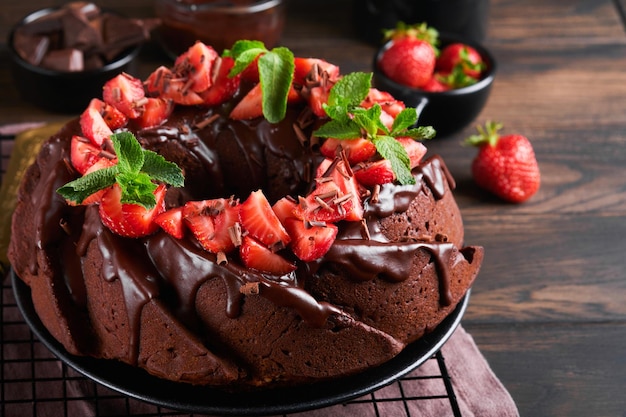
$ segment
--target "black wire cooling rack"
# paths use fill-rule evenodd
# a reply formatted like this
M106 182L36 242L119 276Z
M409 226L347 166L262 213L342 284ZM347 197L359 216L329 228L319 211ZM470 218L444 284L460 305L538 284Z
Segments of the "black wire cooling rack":
M15 300L9 276L3 277L0 301L0 320L2 324L0 331L0 417L63 417L118 416L122 415L150 417L191 415L149 404L130 398L90 380L78 373L55 357L34 335L22 317ZM421 371L427 364L428 373L414 371L390 385L370 394L348 402L339 407L346 407L343 414L365 417L417 417L420 404L429 401L439 401L445 403L445 408L450 410L446 415L458 417L461 413L443 355L439 351L422 366ZM14 138L0 136L0 176L6 172ZM319 417L326 415L319 410L310 414ZM429 385L428 395L424 395L423 388L425 383ZM307 417L307 412L296 414L301 417ZM336 414L329 409L329 416Z

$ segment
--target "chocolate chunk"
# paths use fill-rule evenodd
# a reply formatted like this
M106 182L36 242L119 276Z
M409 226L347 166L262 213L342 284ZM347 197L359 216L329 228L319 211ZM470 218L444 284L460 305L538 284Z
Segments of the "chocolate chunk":
M62 49L58 50L50 51L44 58L42 62L42 66L59 71L72 72L82 71L84 69L83 52L77 49Z
M93 3L89 2L82 2L78 1L76 2L69 3L64 6L65 10L66 9L83 16L86 20L90 20L95 18L100 15L101 10L98 6Z
M82 1L75 1L23 25L16 29L13 44L18 54L29 63L61 71L77 71L100 68L113 60L126 49L139 45L150 38L150 33L160 21L156 19L139 20L126 18L112 13L104 12L94 3Z
M17 52L24 60L35 66L40 65L50 46L50 39L45 36L25 34L22 30L16 30L14 37L14 45Z
M91 25L84 15L70 11L65 14L62 20L64 37L64 48L74 48L86 51L99 48L101 46L102 42L101 34L97 31L95 27Z
M32 35L39 35L61 30L62 26L62 18L66 10L60 9L47 14L22 26L21 30L22 29L25 34Z

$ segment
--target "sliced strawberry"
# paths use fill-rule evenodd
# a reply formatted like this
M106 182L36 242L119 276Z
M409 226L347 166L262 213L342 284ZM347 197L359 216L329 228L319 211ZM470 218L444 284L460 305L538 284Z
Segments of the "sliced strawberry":
M217 52L211 47L197 40L186 52L178 56L175 62L173 72L179 76L188 80L189 88L197 94L206 90L213 84L213 66L218 56Z
M274 275L284 275L296 270L296 265L288 261L280 255L273 252L255 239L248 235L243 237L243 241L239 251L241 259L245 266L252 269Z
M198 105L203 103L203 98L197 93L190 89L190 85L187 78L176 74L170 69L161 65L147 77L145 84L146 90L150 95L164 99L173 101L175 103L183 105Z
M197 201L189 201L183 207L183 218L186 224L203 248L214 253L223 252L227 253L231 251L235 248L235 239L233 239L233 234L234 228L239 219L239 212L240 206L237 201L230 199L221 199Z
M294 83L304 85L308 76L311 74L315 80L318 75L311 72L318 71L318 73L326 72L329 79L335 81L339 78L340 72L339 67L324 60L315 58L306 58L296 57L294 60L295 69L294 70Z
M144 110L143 112L136 120L137 125L141 128L147 128L157 126L163 123L171 114L174 108L172 101L157 97L156 99L151 97L145 99Z
M294 254L300 259L306 262L314 261L325 255L334 242L338 231L337 225L332 224L328 224L324 226L318 225L310 225L308 222L294 218L287 218L285 226L292 240L290 246Z
M256 84L241 100L233 109L230 114L230 118L237 120L246 120L255 118L263 115L261 84Z
M160 97L164 99L173 101L175 103L183 105L198 105L203 103L202 97L197 93L189 89L183 78L171 78L164 82Z
M241 79L247 82L255 83L259 83L260 78L258 66L258 61L261 55L260 53L241 73Z
M183 207L176 207L165 211L159 214L154 218L154 222L158 225L167 233L177 239L182 239L185 233L185 229L183 221Z
M308 97L308 102L309 106L314 114L318 117L322 118L328 116L322 106L328 102L329 93L329 89L325 87L321 86L317 86L310 89Z
M171 79L174 78L174 73L168 68L164 66L159 66L150 74L144 83L145 89L148 94L155 96L159 96L162 92L166 83Z
M125 126L128 121L128 117L111 105L101 100L93 98L88 106L92 106L99 111L103 119L109 128L113 130L118 129Z
M85 175L98 170L113 166L118 162L117 158L101 157L92 164L86 171L84 174ZM106 189L102 189L92 194L82 201L80 205L88 205L96 203L100 203L101 198L107 190Z
M101 158L100 154L102 149L94 144L89 140L83 137L75 135L71 138L70 159L73 167L82 175L95 163Z
M145 93L142 81L126 73L121 73L104 84L103 89L103 100L117 109L129 118L133 119L139 117L143 110L143 105Z
M354 175L357 181L364 186L369 187L393 182L395 179L395 175L391 167L390 161L385 159L368 163L363 165L363 167L354 168Z
M113 133L111 129L107 124L100 112L100 100L93 98L88 106L81 115L79 121L81 128L82 134L89 139L92 143L98 147L101 147L104 141L108 139Z
M372 141L363 138L344 140L330 138L325 140L325 141L320 148L320 151L326 158L333 159L337 156L337 147L341 146L350 164L355 164L361 162L367 161L377 153L376 148Z
M262 191L260 190L251 193L249 197L241 204L241 208L239 214L240 222L243 229L266 246L273 249L284 247L288 244L290 240L289 236Z
M419 165L423 157L427 153L427 148L420 142L413 139L409 137L397 137L397 141L401 143L405 149L409 157L410 161L410 165L411 169L412 169Z
M234 65L234 61L232 57L226 57L220 58L218 57L213 67L213 76L214 80L210 88L200 93L204 105L215 106L220 104L233 97L234 94L238 91L241 80L241 75L239 74L233 77L229 77L228 74Z
M290 104L294 104L302 102L304 100L300 91L295 88L294 88L293 84L292 84L288 93L287 99L287 103Z
M99 211L102 223L113 232L121 236L135 238L146 236L151 234L158 230L158 226L152 219L165 210L165 201L164 203L166 189L164 185L159 185L155 191L156 203L155 207L149 210L137 204L121 204L121 189L116 183L104 192L100 200Z
M375 88L370 88L368 95L361 104L362 107L367 108L371 108L375 104L379 104L383 110L394 118L403 110L406 108L405 104L401 101L395 99L390 93L379 90Z
M339 221L337 220L360 221L363 217L364 211L360 195L359 185L351 169L347 169L343 160L338 160L335 164L334 160L326 158L319 165L316 172L316 181L329 182L335 185L338 189L336 201L340 201L340 207L335 207L335 211L339 217L334 220L332 220L332 215L325 219L321 215L329 214L327 210L307 218L299 209L295 212L303 219L324 221ZM314 205L320 202L315 198L312 202L308 200L308 207L318 212L323 209ZM306 203L310 196L304 201Z
M282 224L284 225L285 219L289 217L294 217L294 210L297 204L293 199L287 197L283 197L275 203L272 207L272 209Z
M316 188L309 194L305 198L301 198L294 211L294 215L301 220L307 220L317 222L336 222L345 219L346 211L343 205L335 203L342 197L342 192L337 184L333 181L325 181L317 184Z

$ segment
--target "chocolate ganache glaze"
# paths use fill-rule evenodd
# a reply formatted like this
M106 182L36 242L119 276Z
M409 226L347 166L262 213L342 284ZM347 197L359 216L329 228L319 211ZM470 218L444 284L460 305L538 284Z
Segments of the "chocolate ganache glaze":
M20 192L9 256L18 275L32 288L34 306L48 329L71 353L119 359L164 378L194 383L220 385L245 384L256 385L334 377L355 372L385 362L437 324L455 307L475 278L482 259L482 247L462 248L464 227L450 191L455 185L441 158L433 156L414 169L415 185L385 184L365 198L363 222L340 222L337 238L325 256L308 264L285 252L285 257L297 264L297 270L279 278L245 268L234 253L222 262L191 238L176 239L162 231L140 239L118 237L101 224L97 206L70 206L54 191L78 175L69 164L70 138L81 131L78 120L72 121L44 144L35 164L29 168ZM179 107L163 126L142 130L128 124L142 145L178 164L185 171L185 188L168 190L166 201L170 207L189 201L233 195L242 199L255 189L262 189L271 201L306 194L321 156L308 139L318 123L304 107L289 107L286 119L274 125L261 118L237 122L226 117L233 105L229 103L216 108ZM149 333L147 320L162 321L188 339L188 347L166 346L162 350L177 352L177 360L163 360L161 352L143 353ZM249 311L258 304L270 309L280 328L274 341L281 349L260 346L264 323L257 323ZM118 288L122 306L99 299L102 288ZM208 356L210 365L180 365L185 351L196 349L192 362ZM165 318L149 318L145 312L148 305L156 305ZM312 354L298 348L318 343L327 347ZM115 350L104 341L113 336L122 346ZM19 216L32 216L34 226L24 225ZM402 303L411 310L393 315ZM363 342L363 349L351 346L353 339ZM373 302L371 297L378 292L384 298ZM106 320L95 311L106 311ZM292 337L286 348L285 335Z

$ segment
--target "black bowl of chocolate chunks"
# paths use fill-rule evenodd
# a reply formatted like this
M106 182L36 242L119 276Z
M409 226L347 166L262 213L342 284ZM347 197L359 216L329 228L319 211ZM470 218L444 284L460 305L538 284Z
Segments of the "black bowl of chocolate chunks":
M76 1L68 3L61 7L42 9L28 15L11 30L7 44L11 59L11 71L15 84L23 99L41 108L60 113L74 113L82 111L93 97L101 97L102 87L106 81L123 72L135 73L136 59L144 42L149 39L154 22L149 20L131 19L102 9L94 3Z

